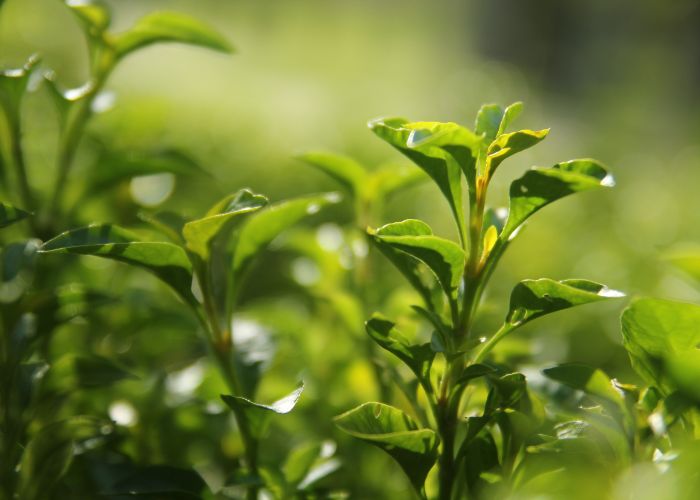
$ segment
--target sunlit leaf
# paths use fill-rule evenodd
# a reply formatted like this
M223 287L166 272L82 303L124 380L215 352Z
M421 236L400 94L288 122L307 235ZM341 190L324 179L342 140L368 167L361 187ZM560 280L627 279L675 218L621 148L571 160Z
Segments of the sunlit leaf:
M315 463L319 460L321 452L321 444L315 443L310 444L305 444L295 448L288 455L283 465L282 469L286 481L290 484L295 485L302 481L309 472Z
M508 218L504 229L501 234L502 238L507 239L527 219L533 214L553 201L574 193L600 187L609 187L614 185L613 179L604 166L595 160L583 159L560 163L548 169L535 168L528 171L520 178L511 183L510 190L510 205Z
M233 270L234 276L239 280L254 258L276 237L282 232L307 217L315 214L327 206L337 203L341 199L337 193L328 193L326 194L303 197L276 203L265 208L246 221L240 230L234 253Z
M260 404L243 397L228 395L221 395L222 400L226 403L236 416L237 421L239 425L246 426L247 430L254 438L259 439L265 436L268 430L270 422L270 417L275 414L286 414L292 411L296 405L304 389L303 383L298 388L288 395L269 405Z
M186 223L183 227L182 233L187 245L188 249L197 254L204 260L208 259L211 242L227 227L241 216L257 211L267 205L268 199L247 189L243 189L232 195L226 197L209 210L206 217Z
M76 16L83 26L89 36L94 37L101 35L109 26L111 21L111 16L108 8L106 4L100 1L94 0L65 0L65 3Z
M401 222L386 225L369 234L396 249L403 252L421 261L431 269L439 281L448 297L453 298L460 283L464 269L466 255L460 246L450 240L434 236L428 225L420 221L411 219Z
M430 176L437 185L447 200L461 233L464 227L464 217L462 211L462 195L461 176L462 168L452 154L436 146L420 142L421 132L407 127L410 122L399 118L392 118L372 121L368 124L374 133L410 159Z
M559 281L544 278L536 280L522 280L511 293L509 310L505 321L511 325L518 326L544 315L579 305L616 298L624 297L623 293L610 289L603 285L588 280L565 280Z
M522 102L515 102L507 107L503 112L503 116L500 123L498 128L497 135L498 136L505 133L508 128L518 117L522 112L524 106Z
M633 368L648 384L657 386L668 395L673 390L675 383L669 379L664 366L665 359L673 365L676 359L697 351L697 347L700 342L700 306L693 304L659 299L644 298L635 300L623 313L621 317L623 344L630 357ZM677 363L675 369L682 365L684 360Z
M540 142L547 136L549 129L539 131L525 130L501 135L494 140L490 145L487 152L487 160L488 176L491 177L498 167L505 159L533 146Z
M366 403L337 417L333 420L339 428L352 436L381 448L397 461L417 490L421 489L428 473L437 459L437 436L431 429L420 429L416 423L407 415L398 409L381 403Z
M378 314L375 314L366 324L366 329L370 337L383 348L392 353L408 366L414 373L428 393L432 393L432 388L430 384L430 370L435 354L429 343L417 345L413 345L403 336L394 323Z
M129 30L113 37L113 43L118 57L122 57L138 49L155 43L170 42L177 42L200 46L227 53L233 52L233 48L225 38L211 27L192 17L177 12L156 12L143 17Z
M68 253L97 256L122 262L148 270L173 288L182 299L190 303L197 303L192 293L192 269L191 264L184 250L176 245L164 242L141 242L137 236L122 228L108 224L96 224L90 226L65 232L43 244L40 253Z

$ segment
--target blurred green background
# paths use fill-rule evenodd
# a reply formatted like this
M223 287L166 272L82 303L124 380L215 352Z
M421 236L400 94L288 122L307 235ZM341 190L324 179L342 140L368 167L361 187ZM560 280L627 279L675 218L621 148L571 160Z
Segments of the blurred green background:
M580 157L595 157L612 168L618 187L564 200L535 218L510 249L489 290L481 324L485 334L503 316L509 290L519 278L590 278L633 295L650 295L699 302L700 294L663 260L677 246L700 241L700 28L700 1L637 0L572 2L549 0L437 1L393 0L222 0L174 1L113 0L114 27L125 28L143 14L160 8L192 14L218 28L237 48L233 56L177 45L157 46L140 52L120 66L107 85L114 107L94 118L74 179L80 177L91 163L91 147L100 143L127 153L172 147L188 152L210 176L176 178L163 177L129 182L118 192L78 208L77 216L83 223L108 219L136 226L139 205L149 205L138 192L154 195L157 206L196 215L224 195L246 185L276 200L305 193L338 189L332 181L293 158L297 153L320 149L346 154L369 166L404 160L367 130L367 119L396 115L415 120L455 121L470 126L481 103L524 101L527 107L517 126L552 129L548 140L503 166L496 177L489 204L507 204L507 184L525 168ZM307 301L283 292L295 289L294 256L274 251L251 287L250 313L252 330L268 323L278 350L262 393L276 397L291 377L306 377L308 386L299 415L285 420L285 431L303 439L339 439L342 447L358 447L336 433L328 419L362 401L378 397L355 343ZM110 325L123 324L123 330L74 333L57 336L54 349L72 349L84 337L99 351L120 354L143 378L120 385L118 392L84 404L104 408L118 396L137 408L147 399L155 371L164 370L165 383L175 384L172 371L187 368L208 379L190 325L168 312L176 302L165 292L156 306L140 307L143 289L163 290L149 276L124 274L119 266L84 259L85 275L99 286L123 293L123 301L110 310ZM36 51L65 87L80 86L87 76L87 55L82 33L66 8L57 0L6 0L0 13L0 68L15 67ZM628 383L636 381L620 343L618 305L584 308L541 320L517 335L510 347L527 349L532 367L568 360L589 363ZM38 190L52 181L57 119L44 88L26 100L25 139L31 176ZM153 416L162 433L158 459L206 462L213 448L226 455L231 449L198 432L206 419L220 420L215 410L209 416L171 401L173 434L193 431L186 448L169 449L165 416ZM413 217L427 220L440 235L455 236L447 207L434 187L426 183L401 194L390 202L382 223ZM395 467L377 451L360 449L367 459L338 473L338 484L367 498L406 488ZM380 261L375 280L398 282L393 270ZM325 217L350 223L350 204ZM217 399L216 386L197 388L198 397ZM189 391L172 390L174 401L188 400ZM355 465L369 482L356 485ZM358 458L346 451L349 463Z

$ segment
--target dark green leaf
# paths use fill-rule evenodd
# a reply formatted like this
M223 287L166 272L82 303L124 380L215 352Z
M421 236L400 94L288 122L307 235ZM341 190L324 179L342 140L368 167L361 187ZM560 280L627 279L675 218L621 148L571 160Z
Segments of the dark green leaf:
M407 254L422 262L433 271L448 297L454 298L463 274L466 256L461 247L452 241L432 235L432 233L428 225L420 221L410 219L403 222L388 224L370 233L374 238L378 239L394 248Z
M184 225L182 233L189 250L197 254L206 261L209 256L211 242L221 233L242 215L254 212L264 207L268 203L268 199L262 195L256 194L247 189L243 189L225 198L216 204L208 212L206 217L189 222Z
M156 12L143 17L129 30L113 37L113 43L118 57L122 57L138 49L155 43L176 42L205 47L227 53L231 53L234 49L225 38L209 26L189 16L174 12Z
M67 471L73 459L76 443L104 435L112 429L102 421L91 417L77 416L66 420L50 424L41 429L32 439L27 446L22 456L18 491L19 497L24 500L45 499L47 492L52 490L56 483Z
M327 193L325 194L298 198L273 204L262 210L246 222L240 231L234 253L233 268L234 279L240 279L254 258L276 237L282 232L307 217L315 214L325 207L340 201L340 196L336 193Z
M543 370L543 373L548 377L564 384L574 389L582 391L594 396L618 403L624 401L624 397L613 385L610 379L601 370L590 367L586 365L575 363L567 363Z
M604 166L595 160L583 159L560 163L548 169L534 168L528 171L520 178L514 181L510 187L510 205L508 218L504 229L501 234L502 239L508 239L523 222L540 209L552 202L573 193L600 187L610 187L614 185L613 179Z
M565 280L559 281L544 278L536 280L523 280L516 286L511 294L509 310L506 319L507 323L514 326L519 326L543 315L579 305L615 298L625 297L623 293L594 282L585 280Z
M437 436L431 429L419 429L416 423L407 415L398 409L381 403L366 403L337 417L333 420L339 428L352 436L379 447L392 456L400 465L416 489L420 491L427 475L437 457Z
M133 379L138 378L107 358L95 355L90 356L71 354L67 354L54 363L49 370L49 379L54 387L61 387L67 390L78 388L97 388L110 385L125 379Z
M687 364L692 364L695 355L700 338L700 306L687 303L648 298L643 298L634 301L623 313L621 318L623 343L630 357L633 368L648 384L657 386L669 394L673 389L676 383L669 379L664 366L664 360L671 363L676 375L682 374L682 367Z
M70 253L97 256L122 262L148 270L173 288L184 301L193 304L197 303L191 291L192 281L192 268L186 253L181 247L165 242L148 242L138 241L138 237L126 230L117 226L106 224L97 224L65 232L43 244L41 253Z
M30 213L15 207L11 205L6 203L0 202L0 228L6 227L14 223L22 220L30 216Z
M110 498L132 498L186 500L197 500L201 498L201 494L205 484L201 477L195 471L164 465L137 466L130 464L114 464L110 463L102 465L99 476L105 484L99 491L100 495Z
M294 391L288 395L269 405L259 404L242 397L227 395L221 395L222 400L229 406L236 416L238 424L242 426L246 426L248 430L254 438L259 439L265 436L269 427L269 418L275 414L285 414L291 412L299 399L304 389L303 383Z
M366 328L369 336L383 348L392 353L407 365L414 373L420 381L428 394L432 394L432 388L430 382L430 370L435 354L429 343L418 345L411 345L405 337L395 328L396 324L378 314L375 314L370 320L366 322Z
M457 387L465 386L473 379L495 374L497 371L496 369L490 366L478 363L472 364L465 368L455 384Z

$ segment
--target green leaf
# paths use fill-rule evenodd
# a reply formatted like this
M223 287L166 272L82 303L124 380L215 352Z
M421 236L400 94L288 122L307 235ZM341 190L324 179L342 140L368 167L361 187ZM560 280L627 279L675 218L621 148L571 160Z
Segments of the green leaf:
M557 381L574 389L582 391L593 396L617 403L624 402L624 396L615 388L607 375L602 371L583 364L575 363L567 363L542 370L543 373L549 378Z
M0 228L4 228L28 217L32 215L30 213L6 203L0 201Z
M700 248L696 247L690 248L678 249L671 252L665 256L665 259L694 280L696 284L700 285Z
M461 176L462 168L454 156L441 148L430 144L429 135L423 136L421 130L409 128L409 126L430 126L424 123L411 124L406 120L397 118L370 121L369 126L374 133L410 159L430 176L437 185L447 200L458 226L461 237L465 238L464 216L462 210L462 195ZM436 143L440 144L439 135ZM421 142L424 138L428 142ZM444 135L449 138L449 133ZM452 123L456 127L460 127Z
M541 316L579 305L610 299L624 297L623 293L591 281L574 279L558 281L544 278L536 280L522 280L511 293L509 310L506 319L507 324L514 326L519 326Z
M30 76L40 61L40 58L36 55L32 55L22 67L0 71L0 107L4 109L7 115L7 119L15 126L19 126L19 112L21 102L28 88Z
M396 324L376 313L366 323L366 329L370 337L383 348L393 354L406 364L414 373L425 389L428 394L432 394L433 390L430 381L430 370L435 354L431 347L430 343L418 345L411 345L408 341L395 326Z
M535 145L541 141L547 136L549 129L545 129L539 131L525 130L501 135L490 144L487 153L487 170L489 179L493 174L499 165L506 159L518 153Z
M90 37L95 37L99 36L109 27L111 20L111 16L108 7L102 2L94 0L65 0L66 4L79 20Z
M465 386L474 379L490 375L494 375L498 371L494 368L484 364L476 363L472 364L465 368L455 384L457 387Z
M621 319L623 343L630 357L633 368L648 384L657 386L668 395L673 389L675 385L674 381L670 380L664 366L664 360L673 364L675 359L684 357L695 352L700 341L700 306L687 303L658 299L643 298L634 300L623 313ZM681 361L676 368L685 362Z
M420 268L420 262L405 252L395 249L391 244L386 242L381 238L377 236L376 231L370 229L367 233L371 236L370 240L380 252L392 262L421 296L426 304L432 304L432 296L430 283L426 283ZM387 234L394 232L398 234L431 234L431 229L424 222L417 220L410 219L399 223L389 224L383 227Z
M411 219L401 222L389 224L369 233L374 237L389 245L393 248L403 252L424 263L434 273L448 297L454 298L463 274L466 257L465 253L459 245L449 240L432 235L432 231L429 226L421 221Z
M266 435L270 423L269 418L275 414L286 414L292 411L296 405L304 389L304 385L302 383L298 388L288 395L269 405L260 404L243 397L228 395L221 395L222 400L226 403L236 416L236 420L240 426L246 426L247 429L255 439L260 439Z
M507 107L504 112L500 123L498 128L497 137L504 133L507 129L517 118L522 112L523 108L523 102L515 102Z
M176 42L205 47L226 53L233 53L233 48L225 38L209 26L189 16L174 12L156 12L143 17L129 30L113 37L113 43L118 57L120 58L136 50L156 43L171 42Z
M437 457L437 445L438 441L435 432L429 429L420 429L413 419L398 409L381 403L365 403L356 408L334 418L335 424L342 430L352 436L379 447L393 457L400 465L417 491L420 491L430 470L433 466Z
M77 416L70 419L49 424L41 429L31 440L24 451L21 462L18 492L18 498L25 500L37 500L46 498L47 492L52 490L58 481L67 471L73 459L75 443L102 436L112 429L103 421L91 417Z
M122 228L108 224L96 224L65 232L43 244L40 253L68 253L97 256L122 262L148 270L171 287L182 299L191 304L196 304L197 302L191 291L192 281L192 266L184 250L176 245L164 242L149 242L139 241L137 236Z
M321 451L321 445L316 443L311 444L304 444L292 450L287 457L282 468L286 482L292 485L296 485L302 481L309 472L320 457Z
M574 193L600 187L610 187L614 185L614 180L605 167L597 161L589 159L581 159L560 163L548 169L534 168L528 171L520 178L514 181L510 187L510 205L508 218L504 229L501 234L501 238L506 240L533 214L553 201Z
M119 183L140 176L152 175L162 173L170 173L183 176L207 174L193 159L180 151L173 149L166 149L160 151L148 152L128 153L109 151L105 150L100 156L95 165L91 170L87 182L89 186L89 194L97 194L101 191L110 188Z
M153 213L143 212L138 213L139 218L167 237L173 242L178 244L185 243L182 235L182 231L187 221L184 217L179 214L172 212L165 211Z
M475 122L475 131L477 135L483 135L482 147L485 153L486 148L494 141L499 134L499 130L504 117L504 110L500 105L494 104L485 104L478 110Z
M299 156L299 159L327 174L338 182L353 195L357 195L366 187L368 174L366 170L359 164L350 158L334 154L322 152L310 152Z
M233 267L234 280L240 281L242 277L255 257L276 237L282 232L307 217L316 214L322 209L341 200L337 193L326 193L326 194L303 197L273 204L260 211L254 216L247 220L239 232L234 254Z
M107 386L126 379L136 379L137 377L110 360L101 356L93 355L89 356L72 354L68 354L58 359L49 369L49 379L54 386L59 386L68 390L79 388L97 388Z
M428 179L424 171L412 165L401 164L397 165L393 164L387 164L370 173L370 181L374 188L371 196L378 197L388 197L395 193L413 186ZM376 198L372 199L376 204Z
M108 462L99 464L100 497L117 498L170 499L183 500L198 500L202 498L202 491L205 485L204 481L194 470L178 468L166 465L155 465L139 466L128 463L118 463Z
M242 215L254 212L264 207L268 203L268 199L247 189L242 189L234 194L226 197L209 210L206 217L189 222L184 225L182 233L189 250L197 254L205 261L209 258L210 246L214 239L220 234Z

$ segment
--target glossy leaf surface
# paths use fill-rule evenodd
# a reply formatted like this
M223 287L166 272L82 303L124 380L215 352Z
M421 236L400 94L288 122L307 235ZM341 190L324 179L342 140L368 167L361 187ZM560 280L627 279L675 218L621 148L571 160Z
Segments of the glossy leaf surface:
M336 425L345 432L364 441L372 444L382 449L392 456L400 465L416 489L420 490L430 469L436 460L437 438L434 432L429 429L420 429L416 423L407 415L398 409L382 403L366 403L350 411L338 416L334 420Z
M288 395L280 399L269 405L257 403L243 397L228 395L221 395L222 400L233 410L240 425L245 425L253 437L259 439L265 436L269 427L269 418L275 414L285 414L291 412L296 405L304 389L302 384L298 388Z
M564 162L547 169L537 168L529 170L520 178L514 181L510 187L510 204L508 218L501 236L506 239L524 222L533 214L550 203L567 195L600 187L610 187L614 185L614 181L604 166L595 160L583 159Z
M202 259L207 260L209 256L210 244L222 231L241 216L257 211L267 205L268 199L262 195L256 194L247 189L243 189L234 194L223 199L209 210L206 217L189 222L184 225L182 233L187 245L188 249L199 255Z
M376 314L366 323L366 328L369 335L380 346L393 354L406 364L414 373L422 383L428 393L432 392L430 385L430 368L435 355L429 343L418 345L411 345L407 339L403 336L394 323L380 315Z
M461 247L452 241L442 238L433 235L429 226L421 221L409 219L405 221L385 225L373 232L373 236L395 249L403 252L422 262L431 269L439 281L448 297L453 297L461 280L465 264L466 256Z
M509 310L505 321L511 325L518 326L544 315L579 305L610 299L624 297L623 293L610 289L603 285L587 280L566 280L558 281L544 278L536 280L523 280L516 286L511 294Z
M148 270L173 288L182 299L193 304L197 301L191 293L192 280L192 269L191 264L184 250L176 245L164 242L149 242L139 241L138 237L125 229L110 224L97 224L65 232L43 244L40 253L68 253L97 256L122 262Z

